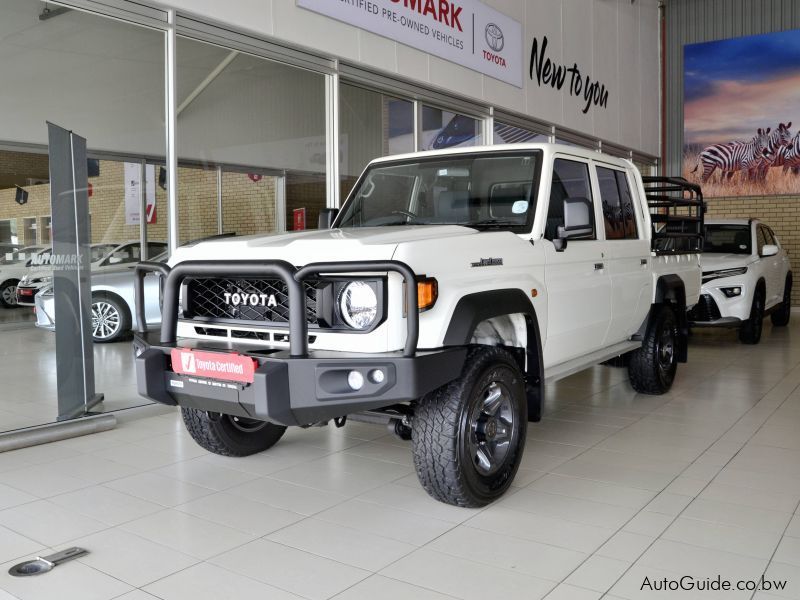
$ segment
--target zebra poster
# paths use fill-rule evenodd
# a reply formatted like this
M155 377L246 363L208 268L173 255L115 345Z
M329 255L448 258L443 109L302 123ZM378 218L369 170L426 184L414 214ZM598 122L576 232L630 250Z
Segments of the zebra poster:
M705 197L800 194L800 29L780 32L688 45L684 46L684 129L683 176L691 181L702 183Z

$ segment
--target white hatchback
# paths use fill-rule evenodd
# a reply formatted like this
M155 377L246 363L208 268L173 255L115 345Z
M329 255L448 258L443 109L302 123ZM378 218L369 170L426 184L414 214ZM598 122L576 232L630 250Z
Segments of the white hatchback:
M703 273L703 283L700 300L688 313L692 327L739 327L739 339L744 343L755 344L760 341L764 314L770 314L773 326L786 326L790 320L792 275L789 258L771 228L756 219L715 220L709 219L705 221L705 242L701 262Z

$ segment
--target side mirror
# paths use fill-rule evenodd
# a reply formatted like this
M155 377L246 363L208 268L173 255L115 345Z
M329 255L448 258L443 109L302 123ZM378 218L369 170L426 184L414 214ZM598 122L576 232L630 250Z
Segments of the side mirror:
M339 209L333 208L324 208L319 211L318 225L319 230L327 229L331 229L332 225L339 213Z
M766 257L773 256L777 254L779 250L778 246L770 244L762 246L761 256Z
M573 197L563 200L564 225L558 227L558 243L556 243L556 250L563 251L566 247L566 240L587 236L593 234L592 215L593 206L590 200L583 197Z
M110 264L119 264L123 262L123 259L120 257L111 256L113 257L109 257L108 262Z

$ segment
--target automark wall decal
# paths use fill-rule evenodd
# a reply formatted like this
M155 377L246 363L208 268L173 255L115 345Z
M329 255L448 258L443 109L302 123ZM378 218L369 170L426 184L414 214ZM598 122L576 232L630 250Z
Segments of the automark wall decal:
M298 6L327 16L415 48L519 87L523 88L523 33L521 23L476 0L297 0Z

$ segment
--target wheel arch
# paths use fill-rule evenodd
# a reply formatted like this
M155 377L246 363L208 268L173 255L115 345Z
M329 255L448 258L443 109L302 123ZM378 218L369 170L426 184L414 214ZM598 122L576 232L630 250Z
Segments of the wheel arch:
M471 344L476 331L481 324L495 319L520 315L524 318L526 335L524 351L524 362L522 366L525 376L529 421L540 421L544 390L544 376L542 342L538 319L533 305L524 292L516 287L468 294L459 299L453 312L444 339L444 346L462 346ZM513 348L520 348L512 344L503 344Z

